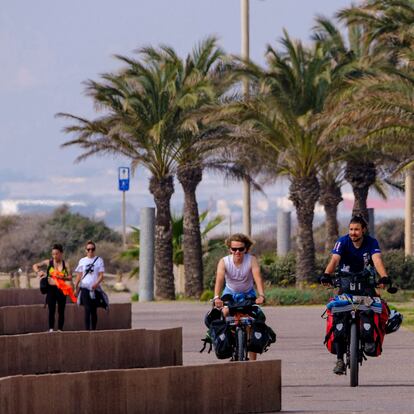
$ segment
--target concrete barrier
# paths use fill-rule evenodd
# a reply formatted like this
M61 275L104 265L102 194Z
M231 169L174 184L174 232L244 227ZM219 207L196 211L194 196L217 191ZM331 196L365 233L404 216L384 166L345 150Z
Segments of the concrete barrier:
M182 327L162 330L133 329L127 330L67 332L39 333L22 335L0 336L0 377L24 374L36 374L66 372L75 372L101 370L156 367L182 365Z
M256 413L281 411L281 363L278 359L271 361L239 362L198 366L169 367L161 368L100 371L82 373L15 376L0 379L0 404L2 414L28 413L35 414L57 413L61 414L84 413L116 414L143 413L153 414L168 413L198 413Z
M0 308L0 335L10 335L39 332L45 332L48 328L48 309L41 305L26 305L22 306L8 306ZM115 303L110 305L109 311L106 311L101 308L98 309L98 322L97 329L101 330L124 329L131 329L131 303ZM84 329L84 309L74 304L66 304L64 331L76 331Z
M45 304L45 295L41 294L39 288L35 289L28 289L24 288L22 289L12 288L7 289L0 289L0 307L7 306L31 305L36 304Z

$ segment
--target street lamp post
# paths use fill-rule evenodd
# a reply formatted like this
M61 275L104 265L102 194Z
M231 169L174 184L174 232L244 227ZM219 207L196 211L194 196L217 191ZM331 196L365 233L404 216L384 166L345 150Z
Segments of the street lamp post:
M248 61L249 59L249 0L241 0L241 56L243 60ZM251 189L250 183L248 179L243 179L243 232L247 235L251 236ZM247 78L243 82L243 92L246 99L249 95L249 84Z

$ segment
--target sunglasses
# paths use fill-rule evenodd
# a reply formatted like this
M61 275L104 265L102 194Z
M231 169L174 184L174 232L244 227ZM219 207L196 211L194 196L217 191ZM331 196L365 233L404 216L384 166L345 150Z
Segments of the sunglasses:
M244 247L230 247L230 250L233 252L244 252L246 248Z
M95 248L86 248L86 251L95 251Z

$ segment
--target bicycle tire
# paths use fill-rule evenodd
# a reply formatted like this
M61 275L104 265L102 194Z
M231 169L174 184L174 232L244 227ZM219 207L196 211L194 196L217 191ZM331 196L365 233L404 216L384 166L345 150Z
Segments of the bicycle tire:
M236 359L239 361L245 361L246 359L246 336L244 330L238 327L237 332L236 355Z
M350 334L350 387L354 387L358 386L359 366L359 342L357 329L357 325L354 320L351 325Z

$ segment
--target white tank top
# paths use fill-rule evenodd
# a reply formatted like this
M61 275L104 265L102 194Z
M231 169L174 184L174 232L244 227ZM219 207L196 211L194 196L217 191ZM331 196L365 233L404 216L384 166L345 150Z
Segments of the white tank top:
M239 267L235 265L233 260L233 256L231 255L224 257L225 271L225 276L226 286L236 293L245 293L254 288L254 282L251 263L252 259L251 255L246 253L244 256L243 261Z

